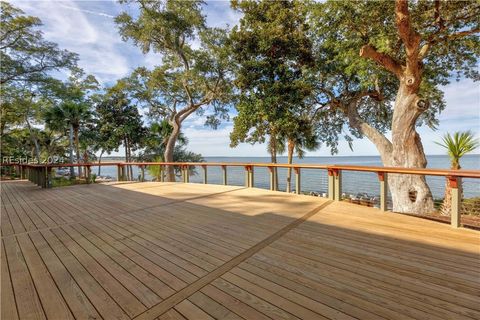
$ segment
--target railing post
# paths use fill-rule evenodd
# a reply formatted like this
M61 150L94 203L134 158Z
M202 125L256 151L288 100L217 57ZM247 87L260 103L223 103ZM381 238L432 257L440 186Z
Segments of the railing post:
M164 182L165 178L164 180L164 167L163 165L159 165L159 166L160 182Z
M91 166L87 165L85 166L84 167L85 171L86 183L89 184L91 183L91 172L90 167Z
M203 173L203 183L206 184L208 183L207 171L207 167L206 165L202 165Z
M140 167L141 172L140 181L143 182L145 181L145 166L143 165L138 166Z
M300 194L301 192L301 173L300 175L301 168L297 167L294 168L295 172L296 190L296 194Z
M454 228L459 228L461 225L461 192L462 194L461 185L461 177L448 177L448 182L450 187L451 197L451 213L450 211L451 219L451 226Z
M117 181L122 181L122 172L121 165L117 164Z
M185 165L184 167L185 173L185 181L183 182L188 183L189 183L189 165Z
M328 169L328 197L330 200L334 200L335 198L334 194L335 190L335 181L334 170L332 169Z
M128 181L128 173L127 175L128 166L124 165L122 165L122 181Z
M274 179L274 168L269 166L268 169L269 169L270 179L270 190L273 191L274 189L275 182Z
M388 209L387 205L388 193L388 174L384 172L379 172L377 173L380 184L380 210L383 211L387 211Z
M50 167L46 167L46 182L45 187L48 188L52 188L53 184L52 179L52 168Z
M40 169L40 184L41 188L46 188L46 180L47 172L47 168L45 165L43 168L43 165Z
M249 180L249 187L252 188L254 187L254 166L249 166L248 176Z
M222 165L223 179L223 184L226 185L227 185L228 182L227 177L227 167L226 165Z
M249 187L249 166L245 166L245 187Z
M333 200L339 201L341 200L342 186L341 180L342 182L341 175L341 170L335 170L334 173L335 182L334 186L335 190L334 195L335 193L335 199Z

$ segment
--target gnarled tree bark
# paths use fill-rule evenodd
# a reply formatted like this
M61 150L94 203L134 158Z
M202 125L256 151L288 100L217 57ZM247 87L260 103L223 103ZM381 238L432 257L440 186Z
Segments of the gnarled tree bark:
M356 106L349 106L348 113L350 125L355 128L373 142L381 155L382 161L385 166L414 168L426 168L427 162L420 137L415 128L419 116L428 109L428 103L419 98L419 89L422 79L423 68L421 60L426 53L420 48L421 38L411 24L407 0L397 0L395 7L395 21L398 33L405 49L405 61L401 62L386 54L379 52L371 45L366 45L362 47L359 54L363 57L372 60L396 76L400 82L395 101L391 129L392 137L390 142L385 136L363 121L356 112ZM432 195L424 176L406 175L400 175L390 174L389 179L389 186L391 191L393 203L393 211L414 213L418 214L432 212L434 208Z

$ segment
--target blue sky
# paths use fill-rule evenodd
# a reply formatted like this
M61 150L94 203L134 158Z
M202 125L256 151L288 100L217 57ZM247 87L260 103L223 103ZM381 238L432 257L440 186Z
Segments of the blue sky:
M81 67L88 73L95 75L100 82L105 85L112 84L117 79L127 75L138 66L152 67L160 63L160 56L152 53L143 55L139 49L131 44L123 42L113 21L114 17L123 11L135 13L135 6L120 5L115 1L13 1L14 5L18 6L28 14L39 17L44 24L42 29L46 39L56 42L63 48L79 54ZM472 129L480 138L480 86L468 79L450 83L444 89L447 106L440 116L440 124L437 132L425 127L419 129L426 154L443 154L444 150L432 141L439 141L443 133ZM267 156L265 145L255 145L243 144L234 149L229 148L229 134L232 128L232 123L225 123L216 131L204 127L202 118L194 116L184 122L184 132L189 139L189 149L205 156ZM233 25L239 20L239 14L230 9L228 1L208 1L205 10L209 26L220 26ZM339 148L339 156L360 155L378 155L374 145L366 139L354 140L354 151L352 152L345 141L341 141ZM331 153L326 147L314 152L308 153L309 156L327 156Z

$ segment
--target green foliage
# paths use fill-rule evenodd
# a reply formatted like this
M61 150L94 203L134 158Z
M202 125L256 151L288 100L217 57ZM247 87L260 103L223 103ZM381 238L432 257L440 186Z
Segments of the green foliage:
M96 97L95 114L96 120L94 129L96 132L99 140L98 149L102 149L108 153L119 148L123 144L127 151L134 151L140 149L143 145L147 132L143 125L142 119L137 107L132 102L129 98L127 89L120 80L116 85L108 89L104 95Z
M316 86L318 106L317 121L322 124L321 137L335 153L339 136L344 135L345 128L349 125L347 138L363 137L364 133L352 123L347 115L350 111L343 107L354 100L358 100L354 116L366 123L382 134L391 129L394 103L399 85L397 77L383 65L360 55L361 49L366 45L396 62L405 70L408 62L404 43L399 36L399 30L395 20L395 1L327 1L323 3L312 3L310 13L311 32L317 68ZM419 86L418 95L428 103L428 109L420 114L416 123L434 128L438 125L437 114L446 107L440 86L448 84L454 75L458 79L462 76L478 80L479 74L477 65L480 52L479 28L480 4L476 1L409 1L408 6L412 28L420 37L418 64L421 82ZM415 61L411 61L412 67Z
M298 130L300 121L304 121L304 116L308 101L312 91L309 75L310 69L313 65L311 49L312 44L308 36L308 28L304 3L297 1L232 1L232 8L244 13L239 26L234 27L230 36L230 43L233 57L236 63L235 82L239 92L236 107L238 114L234 119L234 129L230 136L231 146L235 147L239 142L260 143L265 141L266 136L270 135L272 140L282 136L288 136Z
M166 119L158 123L156 122L151 124L148 130L148 134L144 145L144 149L139 158L143 161L164 161L162 155L164 154L168 138L170 135L173 129ZM188 140L181 131L177 139L177 143L174 149L173 156L174 161L183 162L199 162L203 161L202 155L188 151L186 148ZM156 160L161 159L163 160Z
M125 3L134 3L138 5L140 13L136 18L124 12L115 19L124 40L131 40L146 53L151 50L162 54L162 63L153 70L139 68L123 83L130 88L131 96L138 104L148 108L148 116L156 121L167 120L173 129L168 139L168 146L165 150L165 159L170 161L175 151L176 138L185 119L195 112L206 117L205 124L217 129L221 120L228 119L228 103L231 98L231 83L229 79L229 56L225 45L227 37L225 30L205 27L205 18L201 11L202 1L179 1L169 0L160 2L154 1L138 0L136 1L121 1Z
M0 17L0 59L2 62L0 65L0 84L4 85L27 81L31 82L40 81L44 78L48 77L47 73L53 70L58 70L64 68L70 68L75 66L78 58L76 54L58 48L57 44L44 40L42 32L37 29L42 23L37 17L27 16L19 9L4 1L0 1L1 10Z
M456 170L461 168L460 165L460 159L466 154L471 152L480 146L479 140L475 138L473 132L469 131L462 132L456 132L452 135L449 133L445 134L442 139L442 142L434 142L446 149L451 160L451 168Z

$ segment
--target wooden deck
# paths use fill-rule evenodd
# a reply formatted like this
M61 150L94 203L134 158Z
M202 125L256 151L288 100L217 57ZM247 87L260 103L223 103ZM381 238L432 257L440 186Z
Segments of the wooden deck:
M104 185L88 185L50 189L41 189L26 181L2 182L1 230L2 234L1 263L1 319L300 319L480 319L480 232L453 228L439 223L315 197L300 196L249 188L192 184L154 183L135 183Z

